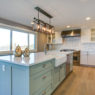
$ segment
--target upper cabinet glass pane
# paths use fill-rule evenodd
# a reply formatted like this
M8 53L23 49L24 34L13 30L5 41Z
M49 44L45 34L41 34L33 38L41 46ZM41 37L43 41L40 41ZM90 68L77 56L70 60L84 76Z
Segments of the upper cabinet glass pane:
M19 32L17 31L13 31L13 32L12 36L13 34L12 39L12 50L15 50L16 46L18 46L19 45L23 51L27 46L28 48L28 33Z
M34 50L35 48L35 35L33 34L29 34L29 48L30 50Z
M10 51L10 30L6 29L0 28L0 51Z

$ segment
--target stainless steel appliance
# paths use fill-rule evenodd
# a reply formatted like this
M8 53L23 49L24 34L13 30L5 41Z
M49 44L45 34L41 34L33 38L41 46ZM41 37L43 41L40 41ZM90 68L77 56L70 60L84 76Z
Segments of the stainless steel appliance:
M79 51L72 49L63 49L61 50L60 51L60 52L64 52L73 51L73 65L78 66L80 66L80 51Z
M75 51L73 54L73 64L76 66L80 66L80 51Z
M67 59L66 68L66 74L67 76L70 72L70 57L71 56L67 55Z

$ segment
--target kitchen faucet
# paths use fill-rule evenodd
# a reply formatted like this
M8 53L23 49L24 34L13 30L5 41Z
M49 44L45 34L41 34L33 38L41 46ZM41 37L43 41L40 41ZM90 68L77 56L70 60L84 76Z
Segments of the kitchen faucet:
M44 52L46 56L47 53L47 44L45 44L44 47Z

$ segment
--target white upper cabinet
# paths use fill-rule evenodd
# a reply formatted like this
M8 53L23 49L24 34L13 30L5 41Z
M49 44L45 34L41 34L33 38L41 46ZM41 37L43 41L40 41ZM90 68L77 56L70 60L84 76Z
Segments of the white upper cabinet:
M82 34L81 38L81 42L84 43L95 43L95 29L91 29L89 28L87 29L82 29L82 30L81 34L82 32L81 36Z
M82 29L81 36L82 34L81 39L82 44L83 43L92 41L91 40L91 29Z

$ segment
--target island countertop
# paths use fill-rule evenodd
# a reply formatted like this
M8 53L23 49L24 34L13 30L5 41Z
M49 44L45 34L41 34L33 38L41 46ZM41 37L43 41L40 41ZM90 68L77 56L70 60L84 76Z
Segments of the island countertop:
M13 55L0 56L0 61L11 63L19 65L28 66L36 65L37 64L50 60L64 57L68 54L73 53L71 52L65 52L67 53L56 51L51 51L47 52L46 56L44 52L32 53L30 53L30 57L23 57L25 56L20 57L16 57Z

